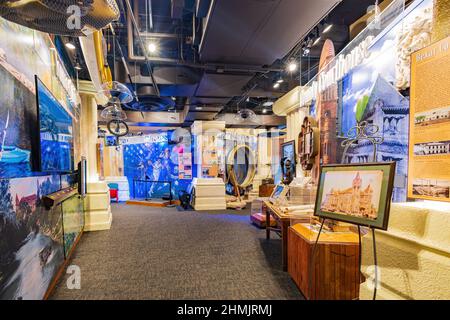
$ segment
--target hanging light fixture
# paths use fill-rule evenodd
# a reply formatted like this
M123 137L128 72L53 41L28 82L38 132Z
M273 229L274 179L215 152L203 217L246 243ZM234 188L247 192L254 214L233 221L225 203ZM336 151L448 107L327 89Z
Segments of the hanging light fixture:
M126 114L123 110L118 102L111 102L107 104L107 105L101 112L100 116L105 119L108 120L123 120L127 119L127 115Z
M109 102L117 103L118 102L122 104L130 103L134 100L134 96L130 90L127 86L119 82L115 81L110 81L112 82L107 82L102 84L99 94L108 97Z

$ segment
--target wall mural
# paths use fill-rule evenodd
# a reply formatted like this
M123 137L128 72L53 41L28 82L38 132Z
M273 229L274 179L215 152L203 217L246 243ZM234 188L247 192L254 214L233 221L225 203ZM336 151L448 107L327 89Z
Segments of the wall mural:
M36 118L35 96L32 91L16 78L2 65L0 65L0 82L2 85L2 93L0 96L0 141L1 145L0 150L0 177L7 178L11 178L31 175L31 166L30 162L31 150L32 130L30 125Z
M124 172L129 181L130 187L130 196L136 198L161 198L169 195L169 184L167 181L172 181L172 195L175 200L180 190L185 190L191 179L180 179L179 170L180 165L179 160L184 158L179 154L190 154L190 145L187 146L183 143L173 144L169 142L170 133L163 133L161 134L149 135L146 143L142 139L134 140L130 139L129 141L123 144ZM138 181L134 182L134 180L147 180L153 182L148 182ZM191 167L191 161L189 160L188 166Z
M42 299L57 271L61 267L64 257L61 207L58 206L51 210L46 210L41 203L41 196L60 190L60 180L58 176L44 176L37 178L32 177L10 180L4 179L0 180L0 229L1 233L0 242L0 299Z
M83 200L79 195L75 195L70 198L66 200L61 204L62 208L63 215L64 247L64 255L67 259L70 254L75 242L82 231L84 226Z
M51 41L48 35L8 22L0 17L0 80L2 87L0 98L0 299L42 299L64 260L64 242L63 217L61 204L51 210L46 210L41 203L42 196L60 190L62 181L65 187L74 184L71 176L45 175L31 171L31 136L40 132L34 132L30 124L37 123L34 76L38 75L54 95L77 116L79 112L75 100L67 99L74 94L66 90L74 87L70 79L65 78L66 73L56 54L51 52ZM74 127L75 150L78 146L78 122Z
M301 97L302 105L309 105L311 114L323 119L337 117L337 127L323 126L337 134L337 143L331 142L321 134L321 152L323 160L326 153L331 160L323 163L361 163L373 161L373 146L370 141L361 141L352 145L344 155L341 142L355 133L354 126L364 122L379 128L378 134L383 140L378 147L377 162L397 160L393 197L396 202L406 201L407 164L408 160L409 102L408 92L403 90L409 87L409 54L428 44L431 38L432 0L416 0L403 12L403 1L394 1L389 9L377 19L332 61L328 63L319 75L306 85ZM333 107L329 110L323 107L323 100L338 109L335 116ZM332 104L334 92L338 93L337 104ZM338 90L334 90L336 83ZM329 137L336 137L335 133Z

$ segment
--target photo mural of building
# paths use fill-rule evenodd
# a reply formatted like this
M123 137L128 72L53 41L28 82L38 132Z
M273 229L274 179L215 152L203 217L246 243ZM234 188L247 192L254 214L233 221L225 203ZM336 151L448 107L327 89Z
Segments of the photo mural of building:
M337 147L337 108L338 104L337 89L337 84L332 84L321 93L317 103L320 135L320 157L322 160L323 164L332 164L337 163L338 156L337 155L338 148ZM319 72L326 70L327 65L335 58L335 53L334 46L331 40L327 39L325 42L323 47L319 64Z
M379 75L376 79L374 84L365 94L368 98L367 105L362 115L361 121L366 121L370 124L376 126L380 131L374 135L383 138L382 143L377 146L377 154L375 162L396 161L396 173L393 194L394 201L402 201L406 200L406 183L408 151L409 102L408 99L404 97L389 83ZM350 146L344 157L344 162L349 163L357 163L372 162L373 158L374 144L368 140L362 140ZM344 81L344 108L351 111L355 101L350 98L354 93L354 87L351 83L354 78L361 79L363 73L369 71L363 66L355 69Z
M329 193L326 194L321 206L321 210L336 213L346 214L354 216L370 218L375 220L377 217L378 209L373 204L373 189L369 183L366 188L362 189L363 181L358 171L352 182L352 186L346 189L339 190L337 189L331 189Z

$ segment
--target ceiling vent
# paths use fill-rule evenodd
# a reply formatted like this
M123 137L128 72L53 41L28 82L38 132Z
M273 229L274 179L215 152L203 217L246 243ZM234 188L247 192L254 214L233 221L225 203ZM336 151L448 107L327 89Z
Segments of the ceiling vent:
M10 21L44 32L54 34L72 36L82 36L91 33L104 27L113 21L118 19L120 15L119 9L115 0L80 0L76 1L70 0L34 0L22 1L0 0L0 16Z
M138 102L133 102L125 105L126 110L127 109L144 112L155 111L167 111L175 109L175 102L170 98L165 97L149 96L140 96Z

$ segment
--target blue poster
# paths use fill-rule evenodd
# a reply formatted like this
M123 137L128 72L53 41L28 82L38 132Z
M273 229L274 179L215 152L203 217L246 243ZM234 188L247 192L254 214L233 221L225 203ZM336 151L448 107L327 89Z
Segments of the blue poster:
M130 197L140 199L159 199L163 197L168 197L172 192L172 198L177 200L179 191L186 189L191 180L183 179L179 179L179 163L180 153L187 151L183 144L178 144L169 143L169 138L170 133L161 133L152 137L145 142L137 140L135 144L131 139L125 144L123 144L124 170L124 174L128 178L130 186Z

